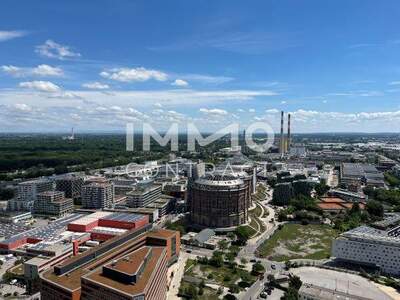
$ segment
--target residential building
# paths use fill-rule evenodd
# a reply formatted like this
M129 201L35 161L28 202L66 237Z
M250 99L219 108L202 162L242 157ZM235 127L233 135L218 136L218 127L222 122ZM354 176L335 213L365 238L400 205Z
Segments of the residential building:
M73 199L69 198L65 198L64 192L58 191L45 191L37 195L37 198L34 203L34 213L38 215L48 215L60 217L72 212L74 209Z
M84 183L84 181L83 177L70 174L63 177L59 178L56 179L56 190L58 191L62 191L65 193L65 197L73 199L75 201L80 201L81 197L82 187Z
M85 208L93 209L108 208L112 208L114 204L114 189L112 184L107 182L93 182L86 184L82 187L82 207Z
M22 210L27 211L32 211L35 199L37 199L37 195L42 192L47 191L53 190L53 181L46 179L38 179L36 180L26 181L18 184L17 191L17 198L8 201L8 209L14 211L18 211Z

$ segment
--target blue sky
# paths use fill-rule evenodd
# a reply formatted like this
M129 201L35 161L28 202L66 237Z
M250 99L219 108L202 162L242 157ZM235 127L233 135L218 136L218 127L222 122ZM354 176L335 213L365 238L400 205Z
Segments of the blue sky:
M239 122L243 128L254 121L268 121L276 129L279 124L279 111L283 110L293 113L293 132L356 131L376 132L385 131L400 131L400 3L396 1L344 0L328 1L312 0L215 1L6 1L1 2L0 17L0 131L65 131L74 126L78 131L95 130L123 130L126 122L141 123L148 122L161 129L167 129L171 122L179 122L184 129L187 122L193 122L204 130L217 129L233 122Z

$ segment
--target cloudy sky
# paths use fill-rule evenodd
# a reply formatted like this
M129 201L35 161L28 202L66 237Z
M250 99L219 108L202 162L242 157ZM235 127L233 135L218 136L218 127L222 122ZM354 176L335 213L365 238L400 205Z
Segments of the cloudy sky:
M293 132L319 132L360 131L369 132L400 131L400 1L350 0L323 1L319 0L201 1L127 1L98 0L94 1L37 1L3 0L0 11L0 131L68 131L73 126L78 132L95 131L124 130L126 123L132 122L138 125L147 122L159 129L167 129L172 122L178 122L183 130L188 122L194 123L202 130L214 130L237 121L243 128L256 121L267 121L276 129L279 125L279 110L292 112Z

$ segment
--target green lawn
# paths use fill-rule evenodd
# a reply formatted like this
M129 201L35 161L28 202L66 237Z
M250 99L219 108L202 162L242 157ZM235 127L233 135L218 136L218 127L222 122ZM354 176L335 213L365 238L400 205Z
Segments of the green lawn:
M308 225L292 224L285 224L281 230L277 230L270 239L261 244L257 251L259 257L267 257L276 261L282 261L299 258L312 259L323 259L329 257L331 248L332 240L337 236L337 232L328 225L316 225L312 224Z

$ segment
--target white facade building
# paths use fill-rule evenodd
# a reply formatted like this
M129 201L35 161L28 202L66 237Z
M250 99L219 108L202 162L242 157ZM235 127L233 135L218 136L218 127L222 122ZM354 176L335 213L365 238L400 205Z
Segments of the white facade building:
M377 267L384 272L390 274L400 275L400 238L389 235L393 230L389 232L366 226L362 226L344 233L333 242L332 251L331 255L336 258L358 264Z

